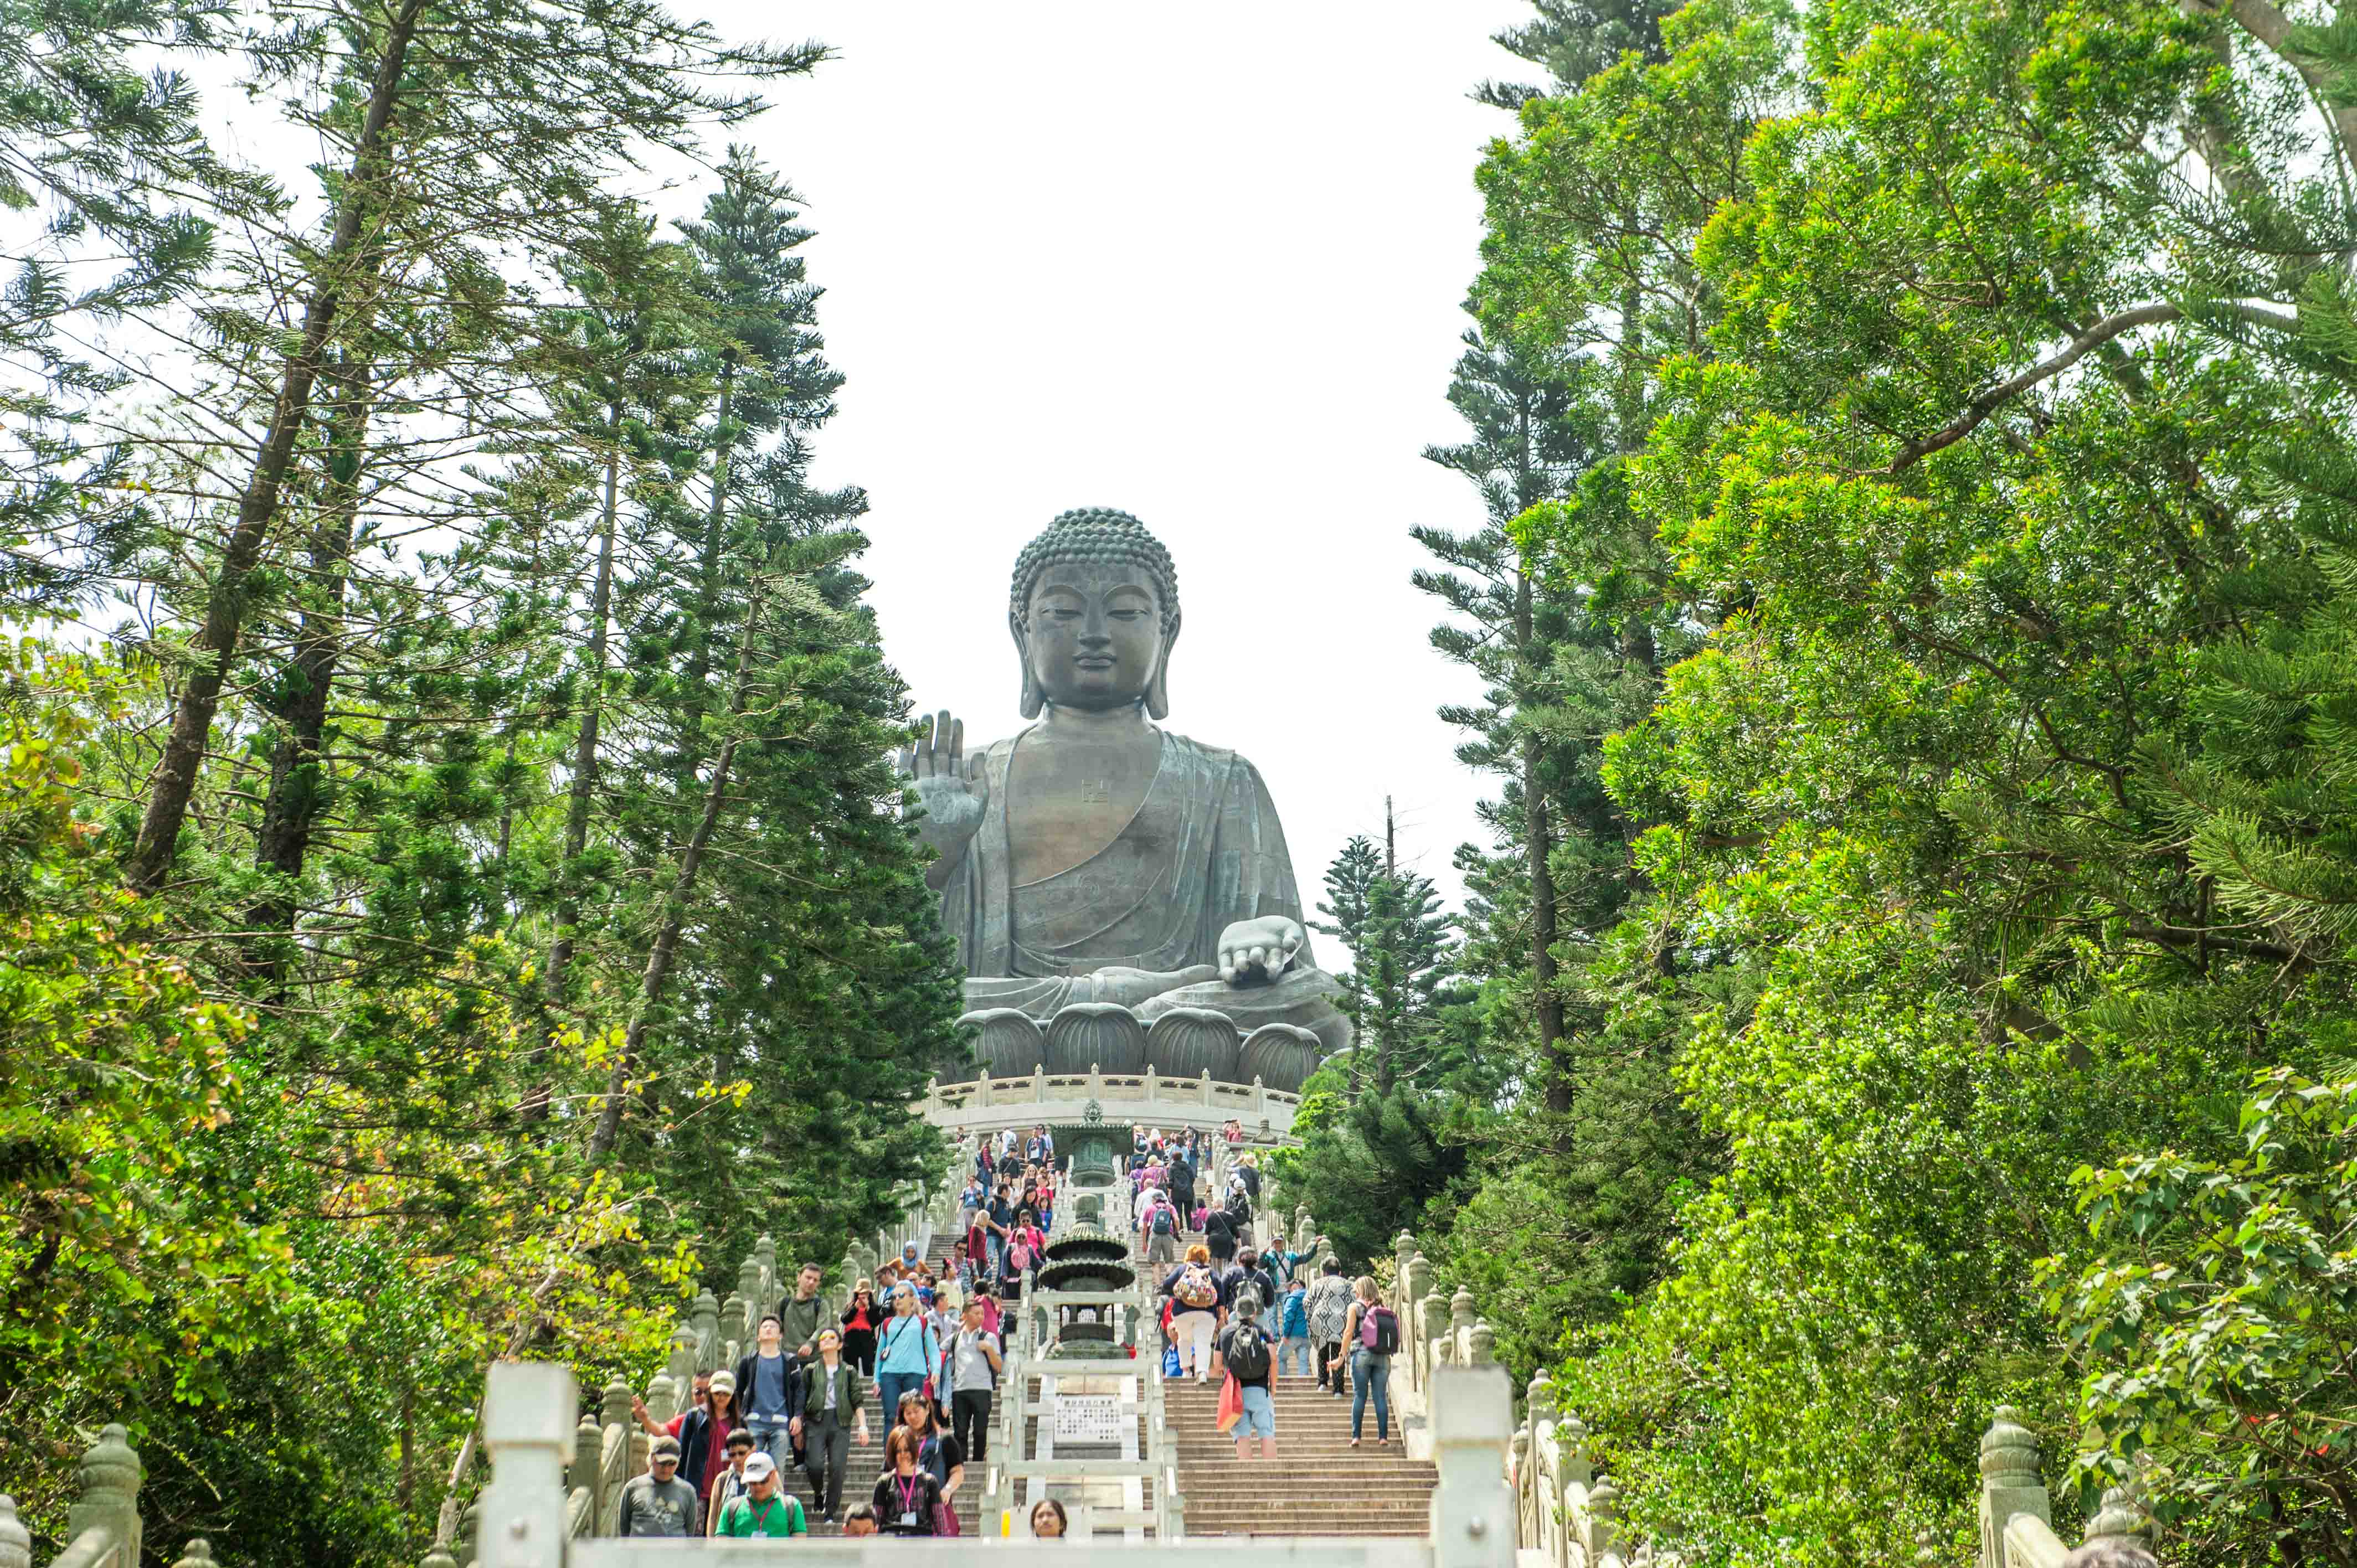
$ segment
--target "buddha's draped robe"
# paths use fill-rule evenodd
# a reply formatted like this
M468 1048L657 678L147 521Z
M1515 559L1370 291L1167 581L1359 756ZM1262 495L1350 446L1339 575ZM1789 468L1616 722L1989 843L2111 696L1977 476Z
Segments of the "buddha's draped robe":
M1043 1020L1067 1003L1096 1000L1087 975L1107 966L1168 972L1217 961L1217 939L1232 923L1273 915L1303 921L1301 901L1279 818L1257 769L1237 754L1165 732L1157 772L1137 811L1116 837L1081 864L1034 883L1013 885L1007 822L1008 772L1023 735L994 743L984 757L990 795L983 821L943 891L943 922L958 941L968 1008L1015 1007ZM1207 1005L1229 1013L1245 1031L1263 1022L1287 1021L1329 1035L1340 1020L1326 998L1335 983L1317 970L1307 942L1277 985L1238 990L1215 983L1179 988L1149 1004Z

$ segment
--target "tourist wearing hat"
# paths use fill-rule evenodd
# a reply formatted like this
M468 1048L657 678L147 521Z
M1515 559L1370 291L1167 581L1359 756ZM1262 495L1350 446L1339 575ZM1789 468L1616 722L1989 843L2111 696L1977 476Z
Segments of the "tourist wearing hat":
M712 1483L727 1466L726 1444L729 1435L742 1424L734 1372L722 1369L712 1376L709 1407L689 1412L679 1432L680 1478L694 1487L700 1508L694 1518L702 1522L701 1503L709 1497Z
M800 1501L784 1492L777 1467L768 1454L756 1452L747 1459L744 1475L745 1491L723 1509L715 1535L725 1538L783 1538L808 1534L807 1517Z
M666 1435L656 1438L650 1455L650 1473L634 1477L623 1488L616 1532L622 1537L652 1538L683 1538L695 1536L700 1518L695 1489L677 1477L681 1449L675 1438Z
M894 1288L892 1300L895 1316L887 1319L879 1333L877 1369L879 1409L890 1419L904 1393L920 1389L931 1375L939 1356L941 1338L923 1312L914 1286L904 1282Z

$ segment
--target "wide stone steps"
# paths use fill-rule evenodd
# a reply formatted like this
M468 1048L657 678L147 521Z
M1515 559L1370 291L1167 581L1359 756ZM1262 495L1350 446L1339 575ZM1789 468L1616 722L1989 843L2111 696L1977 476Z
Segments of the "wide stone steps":
M1219 1382L1171 1382L1166 1392L1167 1405L1190 1538L1222 1535L1417 1537L1427 1533L1430 1498L1437 1476L1433 1465L1407 1457L1394 1423L1393 1445L1376 1444L1371 1410L1361 1447L1350 1447L1349 1401L1335 1399L1305 1377L1280 1377L1274 1391L1276 1457L1237 1459L1233 1438L1216 1430Z

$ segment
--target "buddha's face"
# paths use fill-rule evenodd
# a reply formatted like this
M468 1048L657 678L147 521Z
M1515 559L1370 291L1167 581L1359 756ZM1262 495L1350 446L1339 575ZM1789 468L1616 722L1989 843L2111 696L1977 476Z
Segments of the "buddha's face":
M1163 654L1162 607L1153 577L1142 568L1116 564L1051 563L1042 572L1031 592L1025 628L1026 651L1031 675L1049 703L1086 711L1110 710L1142 701Z

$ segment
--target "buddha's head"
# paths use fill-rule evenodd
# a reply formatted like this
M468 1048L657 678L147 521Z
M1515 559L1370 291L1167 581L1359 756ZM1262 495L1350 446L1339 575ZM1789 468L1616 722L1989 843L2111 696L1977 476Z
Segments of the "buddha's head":
M1168 660L1180 627L1175 573L1168 550L1135 518L1117 510L1094 509L1065 512L1023 549L1016 564L1011 588L1010 628L1023 660L1022 714L1029 719L1049 703L1085 711L1106 711L1142 703L1152 718L1168 717Z

